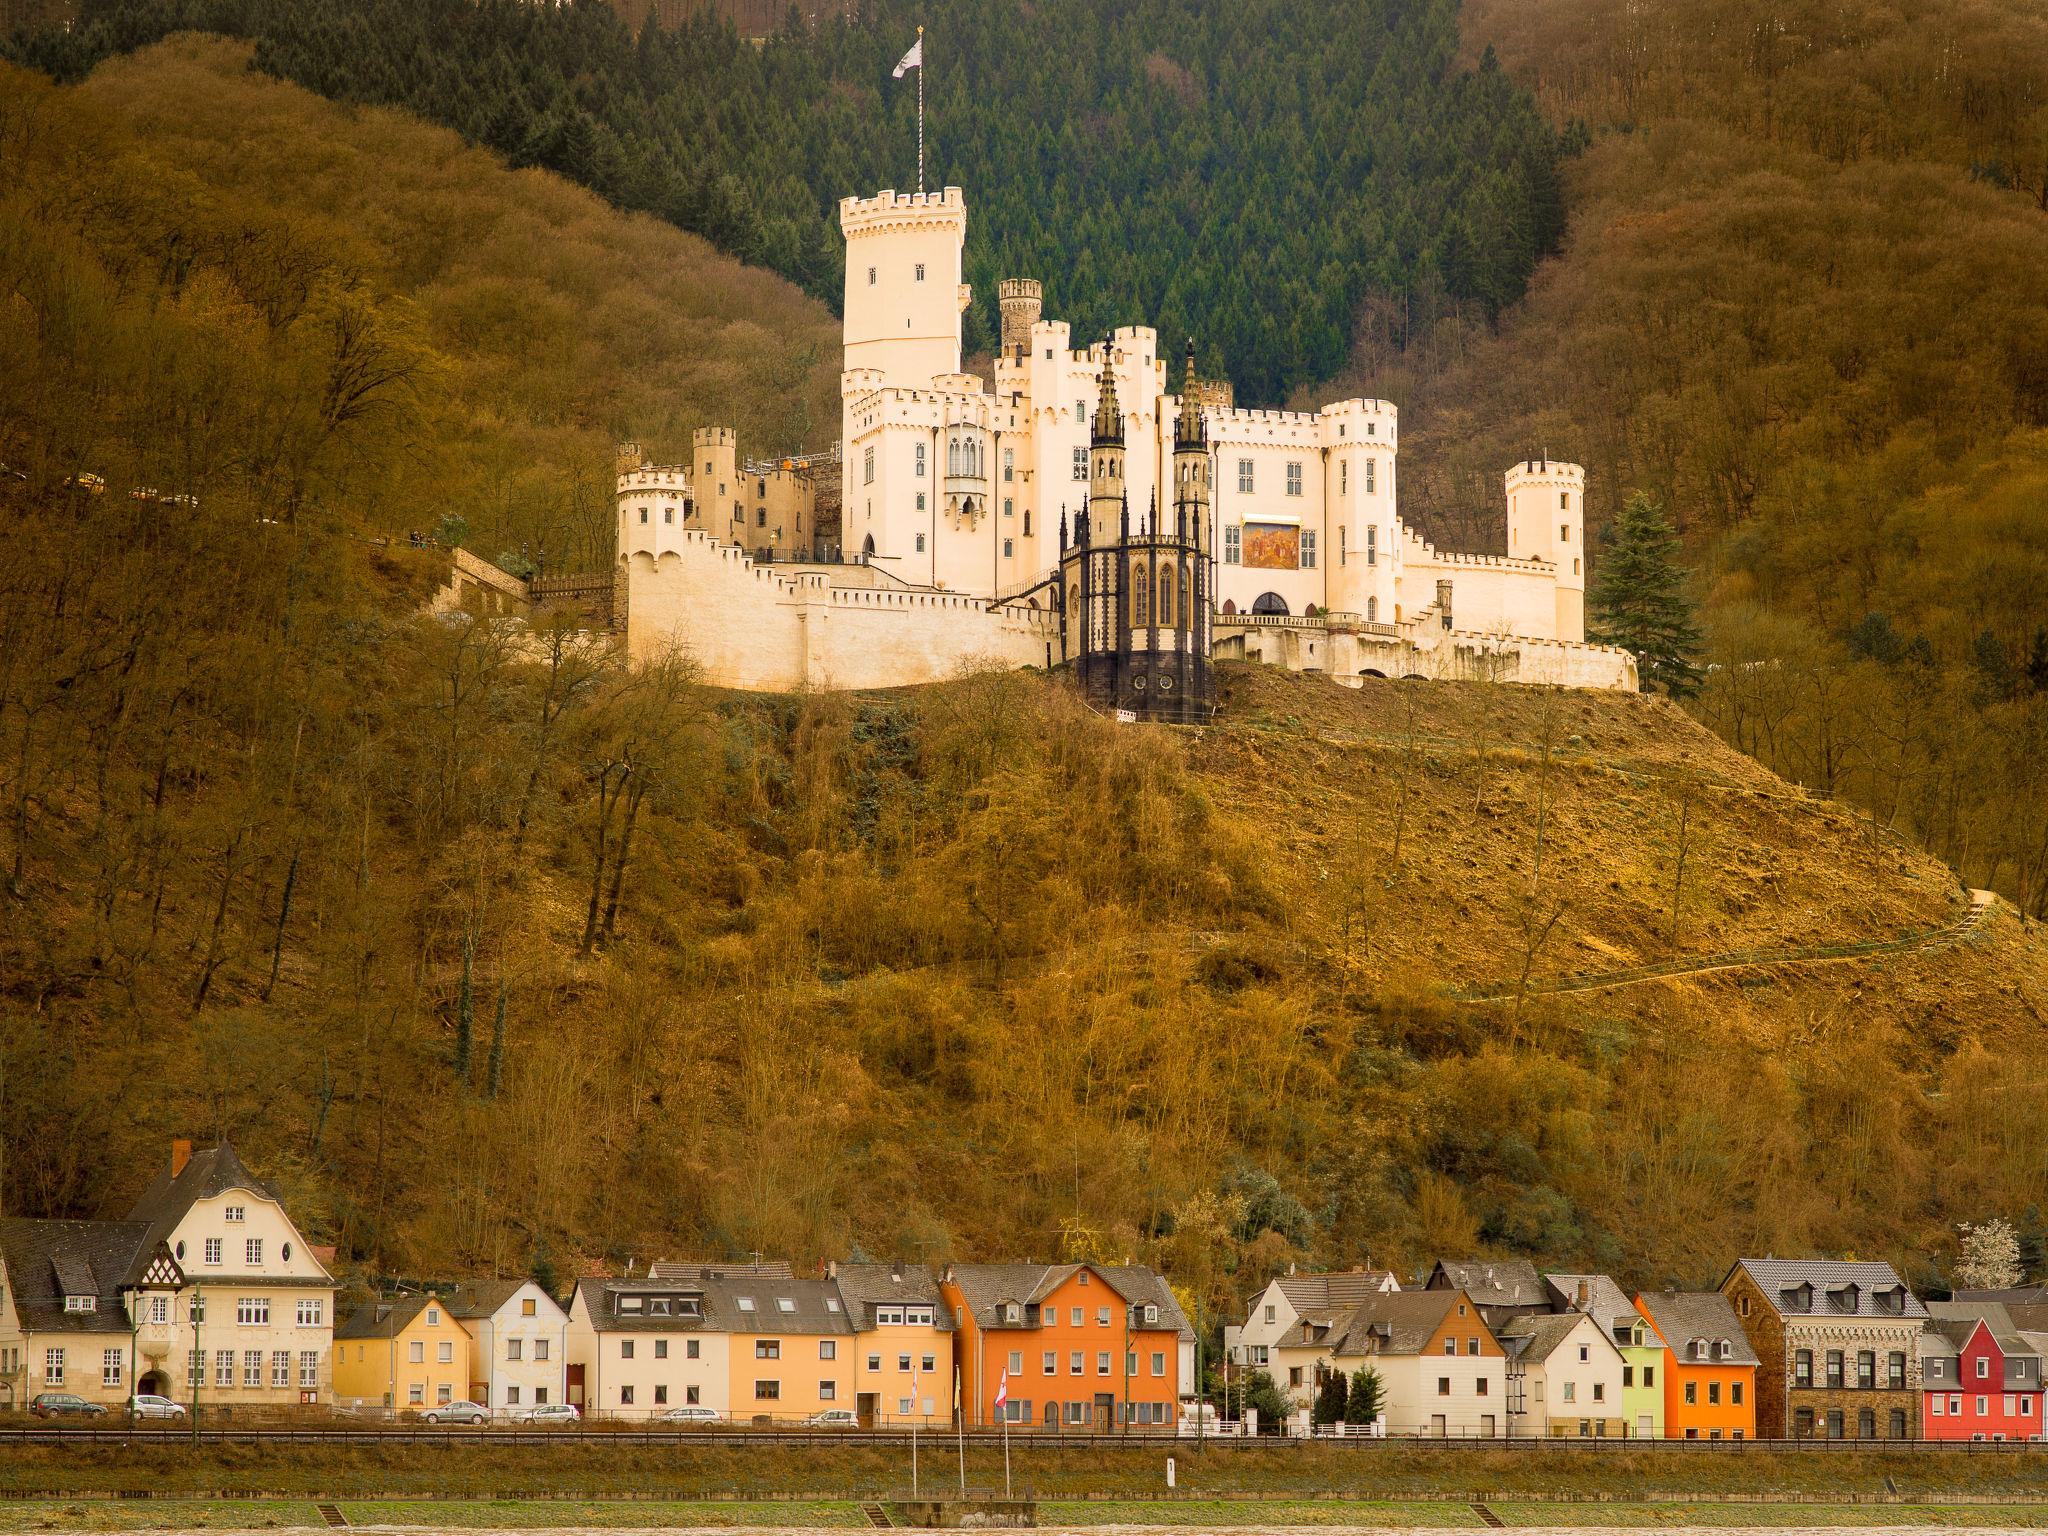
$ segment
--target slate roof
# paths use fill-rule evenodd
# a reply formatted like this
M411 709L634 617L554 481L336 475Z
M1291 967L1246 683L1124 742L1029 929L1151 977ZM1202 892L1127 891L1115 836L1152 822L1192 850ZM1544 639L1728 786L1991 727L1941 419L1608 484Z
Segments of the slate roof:
M358 1307L334 1329L335 1340L385 1339L398 1337L435 1298L416 1296L402 1296L394 1298L381 1298Z
M1273 1281L1298 1313L1311 1309L1354 1305L1372 1295L1382 1293L1390 1280L1399 1290L1398 1283L1389 1271L1355 1269L1346 1271L1293 1274L1278 1277Z
M950 1331L955 1323L935 1275L926 1266L907 1263L844 1263L833 1266L832 1274L848 1313L858 1327L872 1326L875 1307L906 1304L933 1307L935 1327Z
M1603 1274L1575 1274L1555 1273L1544 1277L1555 1308L1561 1311L1582 1311L1591 1317L1613 1338L1617 1323L1633 1327L1642 1320L1623 1290L1611 1277ZM1586 1293L1585 1305L1581 1306L1578 1298L1582 1284Z
M193 1151L182 1170L173 1175L169 1158L130 1211L126 1220L148 1224L148 1246L167 1237L195 1202L241 1188L263 1196L283 1206L283 1197L275 1186L252 1175L230 1145L222 1143L212 1148Z
M604 1277L581 1279L577 1285L593 1327L599 1332L729 1332L800 1335L851 1334L854 1330L836 1285L826 1280L802 1279L751 1269L741 1278L719 1273L720 1266L701 1267L696 1278ZM695 1300L699 1316L652 1311L653 1302ZM618 1304L622 1297L643 1297L642 1310L624 1311Z
M0 1251L5 1257L11 1298L20 1327L29 1332L129 1333L130 1325L119 1289L141 1256L154 1250L146 1241L148 1229L144 1223L23 1219L0 1220ZM90 1293L97 1298L95 1312L66 1313L65 1295Z
M1887 1262L1819 1259L1742 1259L1734 1267L1747 1273L1776 1311L1783 1317L1810 1317L1926 1318L1928 1312ZM1875 1294L1896 1288L1901 1301L1897 1310L1877 1305ZM1811 1306L1794 1306L1788 1293L1803 1285L1812 1288Z
M1953 1340L1958 1347L1966 1343L1979 1320L1987 1327L2000 1351L2008 1356L2034 1353L2005 1305L1995 1302L1951 1301L1927 1303L1926 1309L1930 1318L1929 1326Z
M1029 1313L1019 1322L1004 1321L999 1310L1006 1301L1035 1306L1083 1267L1101 1276L1124 1301L1138 1305L1152 1304L1159 1308L1159 1328L1170 1328L1183 1338L1193 1338L1193 1331L1166 1281L1155 1272L1142 1266L1008 1264L956 1265L949 1271L977 1325L987 1330L1032 1327Z
M1498 1340L1509 1358L1530 1362L1546 1361L1587 1315L1573 1312L1565 1314L1532 1314L1517 1318L1497 1332Z
M1996 1302L2009 1305L2024 1305L2037 1306L2048 1305L2048 1286L2024 1286L2002 1289L1957 1289L1952 1294L1953 1302Z
M1372 1353L1410 1355L1422 1353L1460 1296L1459 1291L1440 1289L1375 1293L1332 1316L1304 1316L1283 1335L1277 1347L1288 1348L1316 1345L1327 1348L1332 1355L1360 1356Z
M1743 1331L1731 1302L1719 1291L1697 1292L1673 1292L1645 1295L1644 1305L1656 1330L1670 1348L1677 1363L1727 1363L1756 1366L1761 1362ZM1689 1356L1689 1347L1695 1338L1715 1342L1726 1339L1730 1351L1719 1361L1696 1361Z
M529 1282L523 1279L490 1279L458 1282L445 1298L446 1308L450 1315L459 1319L491 1318Z
M1483 1307L1547 1307L1550 1297L1533 1263L1526 1260L1508 1260L1439 1260L1428 1284L1435 1288L1440 1277L1447 1282L1447 1288L1463 1290L1473 1304Z

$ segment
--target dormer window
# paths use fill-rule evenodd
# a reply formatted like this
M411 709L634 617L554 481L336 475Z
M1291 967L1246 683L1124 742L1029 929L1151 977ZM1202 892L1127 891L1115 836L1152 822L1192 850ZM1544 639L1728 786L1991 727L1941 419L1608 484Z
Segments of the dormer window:
M650 1314L666 1316L670 1314L670 1300L665 1297L650 1298L649 1308Z
M642 1312L644 1307L644 1298L636 1295L619 1297L617 1304L619 1313L634 1314Z
M1146 1304L1143 1310L1144 1321L1148 1324L1155 1324L1158 1320L1158 1307L1154 1304Z
M66 1313L94 1313L97 1309L97 1297L90 1294L66 1294L64 1308Z
M1009 1303L1005 1305L1003 1313L1005 1321L1011 1323L1021 1322L1021 1307L1015 1303Z

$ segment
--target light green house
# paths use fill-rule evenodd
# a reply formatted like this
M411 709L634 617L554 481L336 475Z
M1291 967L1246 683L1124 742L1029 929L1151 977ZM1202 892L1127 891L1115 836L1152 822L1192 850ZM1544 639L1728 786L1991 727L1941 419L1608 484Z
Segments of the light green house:
M1592 1318L1615 1345L1623 1360L1620 1404L1628 1438L1664 1439L1664 1403L1666 1346L1615 1281L1601 1274L1550 1274L1545 1277L1555 1311L1582 1313Z

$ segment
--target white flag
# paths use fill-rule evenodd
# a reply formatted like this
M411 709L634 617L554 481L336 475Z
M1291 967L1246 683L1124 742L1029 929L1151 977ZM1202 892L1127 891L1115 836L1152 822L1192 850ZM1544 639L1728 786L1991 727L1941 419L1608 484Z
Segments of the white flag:
M921 69L923 61L922 56L922 36L918 40L904 56L894 68L892 78L901 79L910 69Z

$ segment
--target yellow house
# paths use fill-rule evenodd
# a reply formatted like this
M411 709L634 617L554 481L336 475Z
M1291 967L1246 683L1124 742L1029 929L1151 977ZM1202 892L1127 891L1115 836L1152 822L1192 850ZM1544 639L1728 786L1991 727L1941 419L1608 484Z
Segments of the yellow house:
M410 1296L375 1300L357 1309L335 1332L333 1377L336 1401L343 1406L380 1407L398 1412L428 1413L466 1396L471 1378L471 1338L462 1324L437 1296Z
M832 1408L854 1411L854 1333L837 1285L831 1281L726 1274L722 1284L732 1309L729 1331L730 1415L735 1421L803 1419Z
M899 1263L836 1263L828 1267L828 1276L836 1283L855 1336L853 1342L855 1407L863 1425L920 1423L944 1425L952 1423L954 1366L953 1318L933 1274L922 1265Z

